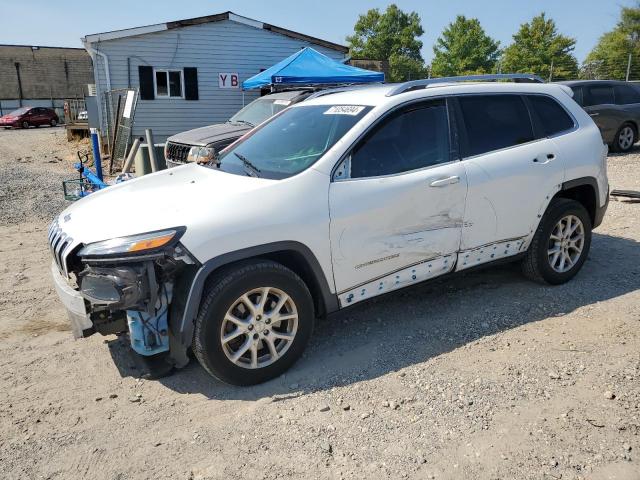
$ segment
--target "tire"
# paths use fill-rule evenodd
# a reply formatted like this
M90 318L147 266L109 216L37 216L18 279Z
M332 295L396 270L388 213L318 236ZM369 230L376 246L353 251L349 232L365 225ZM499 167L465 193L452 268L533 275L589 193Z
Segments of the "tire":
M251 385L261 383L281 375L300 357L312 333L314 324L314 309L311 295L307 287L297 274L280 264L265 260L238 263L215 274L208 282L195 323L193 351L200 364L213 376L226 383L234 385ZM279 310L279 314L274 311L276 306L286 295L288 299ZM268 291L265 308L260 309L264 291ZM296 320L275 320L276 316L293 317L297 314ZM256 310L252 313L243 297L247 297ZM223 334L233 339L223 345ZM234 363L231 357L244 351ZM291 340L282 339L283 335L291 336ZM228 321L233 314L234 322Z
M578 273L587 257L590 248L592 224L589 214L582 204L574 200L561 198L557 198L552 200L540 222L525 257L522 262L522 269L525 276L536 282L557 285L568 281ZM563 235L559 235L560 241L553 240L552 235L557 236L559 221L569 219L573 228L578 222L582 226L577 228L566 241ZM572 246L572 239L579 239L579 230L582 230L582 242L574 241ZM563 251L567 252L569 260L563 260ZM558 248L559 254L550 252ZM577 246L581 247L579 253Z
M23 121L21 125L23 127L21 128L28 129L30 127L30 123L27 121Z
M623 153L630 151L633 147L637 140L638 135L636 130L633 125L629 123L625 123L620 127L616 133L612 147L614 151Z
M55 119L51 119L50 124L51 127L56 127L57 125L57 121Z

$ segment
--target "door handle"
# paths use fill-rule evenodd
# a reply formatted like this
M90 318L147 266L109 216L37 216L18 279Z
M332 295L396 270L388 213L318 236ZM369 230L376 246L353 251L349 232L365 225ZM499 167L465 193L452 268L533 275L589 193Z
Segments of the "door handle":
M600 115L600 113L591 113L589 114L591 117L595 117Z
M548 153L546 156L546 160L542 161L537 157L534 158L533 161L535 163L541 164L542 165L546 164L555 159L555 154L551 153Z
M430 184L431 187L443 187L452 184L458 183L460 180L459 176L450 176L452 177L443 178L433 181Z

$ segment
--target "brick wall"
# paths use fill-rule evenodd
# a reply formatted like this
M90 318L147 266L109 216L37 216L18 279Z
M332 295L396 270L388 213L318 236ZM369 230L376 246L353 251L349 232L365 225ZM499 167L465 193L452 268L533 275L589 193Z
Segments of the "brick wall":
M92 63L89 54L83 49L0 45L0 100L19 99L18 83L15 63L19 63L20 75L22 86L22 96L26 99L58 99L79 96L86 92L86 84L94 83Z

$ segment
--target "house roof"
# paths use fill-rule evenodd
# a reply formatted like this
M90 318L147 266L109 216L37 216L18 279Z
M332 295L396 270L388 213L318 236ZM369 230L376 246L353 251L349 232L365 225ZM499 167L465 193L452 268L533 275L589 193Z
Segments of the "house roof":
M13 48L28 48L32 50L46 49L69 50L85 50L84 48L78 47L68 47L52 46L32 45L10 44L0 44L0 48L8 47Z
M92 34L86 36L82 39L84 43L92 43L147 34L191 26L228 20L247 25L252 27L266 30L300 40L308 41L308 42L345 53L348 53L348 47L325 40L280 27L241 16L229 11L227 12L211 15L144 26L107 32Z

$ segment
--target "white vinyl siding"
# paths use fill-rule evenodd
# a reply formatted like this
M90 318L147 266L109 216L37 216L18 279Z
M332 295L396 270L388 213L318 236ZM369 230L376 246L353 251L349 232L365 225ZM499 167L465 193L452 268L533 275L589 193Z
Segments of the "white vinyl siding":
M259 91L255 90L244 92L240 89L219 89L218 84L218 73L230 72L239 74L240 83L308 45L335 60L343 60L346 55L342 52L265 30L227 20L203 24L96 43L91 46L108 56L112 89L139 88L138 66L143 65L159 70L181 70L186 67L197 67L199 100L187 100L183 98L167 98L138 101L135 119L134 137L144 135L144 128L152 128L156 142L161 142L171 135L188 130L225 121L245 105L259 96ZM102 56L96 56L95 67L96 84L101 93L107 89ZM184 77L181 86L184 94Z

